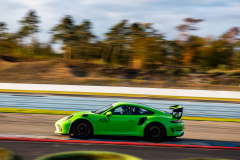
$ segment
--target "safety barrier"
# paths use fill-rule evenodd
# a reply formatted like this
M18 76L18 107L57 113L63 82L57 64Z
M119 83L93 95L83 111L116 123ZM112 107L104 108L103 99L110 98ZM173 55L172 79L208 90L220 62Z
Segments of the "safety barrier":
M140 103L156 108L166 111L168 111L169 106L177 104L184 107L184 116L208 117L225 118L240 118L240 104L234 103L217 103L201 102L167 101L160 100L138 99L116 98L108 98L86 97L79 97L57 96L30 95L10 94L0 94L0 107L18 108L39 109L63 110L76 111L93 111L101 108L115 102L120 101L128 101Z

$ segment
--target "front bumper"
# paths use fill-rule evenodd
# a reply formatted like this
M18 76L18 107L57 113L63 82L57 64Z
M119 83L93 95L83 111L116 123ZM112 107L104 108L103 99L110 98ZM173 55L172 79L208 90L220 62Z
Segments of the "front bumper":
M66 121L60 120L56 122L55 125L56 129L55 134L69 134L69 130L72 122L70 121Z

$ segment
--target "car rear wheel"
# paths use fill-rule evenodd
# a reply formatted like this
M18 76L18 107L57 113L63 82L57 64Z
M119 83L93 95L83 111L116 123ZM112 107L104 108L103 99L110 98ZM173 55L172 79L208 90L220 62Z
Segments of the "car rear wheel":
M148 125L145 129L144 137L149 141L155 142L159 142L160 141L166 137L166 131L164 127L164 126L159 123L152 123Z
M76 122L73 125L73 129L72 129L74 136L74 137L79 138L87 138L91 136L93 132L93 130L92 126L88 121L84 120L80 120Z

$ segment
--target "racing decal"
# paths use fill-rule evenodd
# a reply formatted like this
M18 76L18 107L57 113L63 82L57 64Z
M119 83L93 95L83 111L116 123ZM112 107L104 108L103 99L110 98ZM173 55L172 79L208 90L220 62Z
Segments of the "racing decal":
M100 117L99 122L104 122L108 123L110 120L110 118L101 118Z

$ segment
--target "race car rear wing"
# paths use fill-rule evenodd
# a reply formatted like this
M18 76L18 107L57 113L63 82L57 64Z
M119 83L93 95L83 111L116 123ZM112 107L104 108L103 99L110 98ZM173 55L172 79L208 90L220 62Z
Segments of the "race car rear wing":
M182 119L181 118L183 114L183 107L180 107L179 105L176 105L169 107L169 109L173 109L172 113L171 114L174 118L178 119Z

